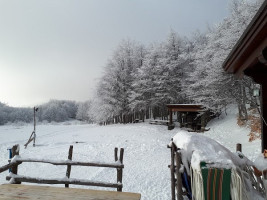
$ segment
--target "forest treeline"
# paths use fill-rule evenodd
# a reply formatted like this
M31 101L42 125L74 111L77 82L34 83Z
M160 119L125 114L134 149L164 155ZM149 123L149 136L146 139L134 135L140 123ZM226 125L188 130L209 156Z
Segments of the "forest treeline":
M107 62L102 77L98 83L95 96L90 101L78 103L73 101L66 101L52 100L46 104L40 105L37 114L39 121L45 121L49 122L54 121L59 122L74 119L97 123L126 123L131 122L137 119L141 120L159 117L163 119L169 116L165 105L170 103L181 104L200 104L204 106L215 114L219 114L225 110L229 104L237 103L239 110L239 115L241 119L247 119L246 104L250 103L251 106L255 106L254 100L252 94L253 89L260 86L255 85L252 80L247 77L243 77L243 79L236 79L233 75L225 73L222 67L224 61L259 8L263 0L248 1L242 0L233 0L229 6L229 15L220 23L211 28L210 26L204 33L196 31L189 37L182 37L172 29L164 41L158 43L154 43L146 46L130 39L122 41L115 50L110 58ZM23 121L28 122L32 120L32 109L26 108L13 108L1 103L0 104L0 124L4 124L8 122Z
M62 122L74 119L84 121L90 123L94 122L90 119L90 115L88 113L90 109L91 103L90 101L80 102L71 101L65 100L51 100L48 102L35 107L39 108L37 109L36 115L37 121L42 122ZM27 108L11 107L5 104L0 102L0 125L3 125L7 123L13 123L24 122L28 123L33 121L33 108Z
M259 8L263 1L259 0L253 2L242 0L233 0L229 8L230 15L214 27L208 29L205 33L195 32L192 37L182 37L172 29L167 38L160 43L156 43L146 46L131 40L122 41L106 64L105 70L102 78L99 82L97 89L97 94L93 101L94 120L98 122L112 123L120 122L125 123L133 121L135 119L142 119L156 117L166 118L168 114L166 108L166 104L199 104L210 110L215 114L221 114L229 104L238 103L239 114L242 119L247 119L246 103L250 103L253 106L255 106L252 94L253 89L257 86L247 77L238 80L232 75L225 73L222 67L224 61Z

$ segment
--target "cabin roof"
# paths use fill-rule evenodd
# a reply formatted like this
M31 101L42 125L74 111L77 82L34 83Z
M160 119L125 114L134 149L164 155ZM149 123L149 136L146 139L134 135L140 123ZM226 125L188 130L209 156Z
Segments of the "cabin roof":
M267 61L267 5L267 1L264 1L262 5L246 29L240 38L237 42L223 64L223 68L228 72L233 73L240 77L243 75L243 71L246 74L245 70L249 68L262 68L262 66L266 65Z

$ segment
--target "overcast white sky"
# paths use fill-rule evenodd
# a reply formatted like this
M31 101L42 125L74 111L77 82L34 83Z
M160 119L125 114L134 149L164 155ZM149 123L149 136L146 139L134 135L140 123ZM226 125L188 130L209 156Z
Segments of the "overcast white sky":
M51 99L58 99L83 101L91 98L93 93L96 81L101 75L103 67L114 50L123 39L132 39L144 44L148 44L157 41L163 41L172 28L182 36L189 36L194 30L198 29L202 31L206 29L207 24L212 25L221 21L228 13L229 0L22 0L0 0L0 101L12 106L32 106L46 102Z

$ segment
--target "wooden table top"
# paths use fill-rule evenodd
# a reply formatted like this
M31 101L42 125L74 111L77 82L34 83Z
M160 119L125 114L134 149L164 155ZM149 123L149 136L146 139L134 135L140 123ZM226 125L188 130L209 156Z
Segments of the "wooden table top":
M110 191L94 190L88 189L66 188L57 187L29 185L11 184L0 185L0 199L10 200L23 199L31 200L35 199L56 200L109 200L141 200L141 195L136 193L120 192Z

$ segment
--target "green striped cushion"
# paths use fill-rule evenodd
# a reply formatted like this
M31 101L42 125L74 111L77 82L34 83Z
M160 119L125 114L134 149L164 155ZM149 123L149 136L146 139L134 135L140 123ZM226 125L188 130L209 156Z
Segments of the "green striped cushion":
M231 176L231 171L230 169L216 168L211 168L207 167L205 161L200 163L203 180L203 184L204 190L205 200L230 200L231 198L230 188Z

